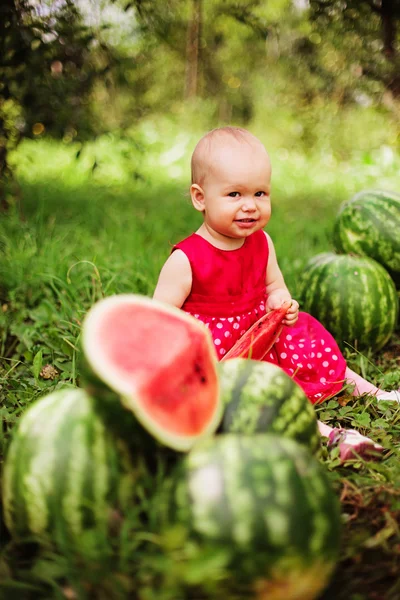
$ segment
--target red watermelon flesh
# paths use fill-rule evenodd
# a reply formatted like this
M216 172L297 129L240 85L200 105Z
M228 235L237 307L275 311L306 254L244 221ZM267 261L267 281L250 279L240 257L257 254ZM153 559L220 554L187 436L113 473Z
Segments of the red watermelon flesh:
M248 329L221 360L226 360L234 358L250 358L254 360L262 360L269 351L279 336L282 329L282 322L290 306L290 302L285 302L282 306L265 314Z
M98 377L120 395L123 405L134 412L140 422L161 441L178 449L188 449L193 440L218 426L221 411L216 366L216 355L209 332L200 322L179 310L141 296L125 294L108 298L99 302L89 311L83 326L83 347L88 362Z

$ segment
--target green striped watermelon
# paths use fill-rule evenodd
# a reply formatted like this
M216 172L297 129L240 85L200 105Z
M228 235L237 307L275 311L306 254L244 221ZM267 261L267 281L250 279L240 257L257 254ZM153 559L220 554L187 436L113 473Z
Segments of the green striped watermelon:
M226 552L231 584L234 588L245 583L252 589L255 597L267 600L314 600L326 586L338 557L340 530L340 513L338 500L333 492L324 468L305 447L291 440L268 434L256 434L252 436L224 434L200 443L186 457L175 488L176 519L185 525L194 539L208 547L222 549Z
M349 344L363 350L370 348L377 350L383 347L391 336L396 325L398 312L398 299L394 283L385 269L371 258L323 253L312 258L305 267L300 284L299 295L302 309L313 315L328 329L342 348Z
M16 429L6 457L3 475L2 495L6 525L13 535L22 536L32 534L42 537L48 537L60 544L78 548L83 544L85 536L94 535L99 548L107 538L110 519L115 510L123 510L132 496L135 472L125 447L120 441L110 435L105 424L97 415L92 400L83 390L70 388L52 393L35 402L22 416Z
M350 253L371 257L384 266L390 273L398 286L400 282L400 195L393 192L377 190L366 190L359 193L341 206L334 225L333 237L334 247L338 253Z
M223 432L230 432L248 434L259 432L276 433L293 439L300 443L305 444L312 452L316 452L320 447L320 438L315 411L301 388L279 367L270 363L259 361L236 358L219 364L219 374L221 395L224 406L224 414L221 428Z

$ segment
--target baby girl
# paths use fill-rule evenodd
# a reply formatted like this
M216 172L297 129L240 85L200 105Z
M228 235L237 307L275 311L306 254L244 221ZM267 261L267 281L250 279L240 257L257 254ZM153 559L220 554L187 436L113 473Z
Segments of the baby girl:
M400 401L399 392L386 392L377 388L350 369L331 334L312 316L299 310L299 303L292 298L278 264L273 242L264 229L271 217L271 165L269 156L263 144L247 130L233 127L224 127L209 132L199 141L192 155L192 182L190 191L193 207L203 215L203 221L197 231L176 245L161 271L153 297L180 308L205 323L212 335L218 356L222 358L248 328L264 314L288 301L292 303L285 317L282 333L264 360L278 365L300 385L312 403L318 403L338 393L346 383L354 386L354 395L373 394L379 399ZM330 443L339 443L342 460L357 454L367 454L370 450L379 451L383 448L354 430L333 429L319 421L321 435L328 437Z

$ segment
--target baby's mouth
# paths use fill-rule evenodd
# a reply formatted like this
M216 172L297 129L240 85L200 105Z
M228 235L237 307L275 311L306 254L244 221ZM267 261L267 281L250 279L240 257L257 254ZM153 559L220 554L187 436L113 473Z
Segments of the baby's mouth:
M247 223L255 222L257 220L253 218L247 218L245 219L237 219L236 221L240 222Z

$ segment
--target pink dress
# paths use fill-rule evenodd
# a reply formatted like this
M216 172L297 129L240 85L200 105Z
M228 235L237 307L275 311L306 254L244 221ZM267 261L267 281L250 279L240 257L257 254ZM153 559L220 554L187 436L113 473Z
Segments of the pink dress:
M266 312L266 272L269 253L268 240L261 229L248 237L239 249L229 251L218 249L196 233L174 246L173 250L178 249L184 252L190 263L192 271L192 291L181 308L200 320L210 329L220 360L250 326ZM283 327L282 332L270 352L264 360L278 365L301 386L312 403L320 402L336 394L342 389L345 376L346 363L333 337L317 320L307 313L300 312L298 322L292 327Z

